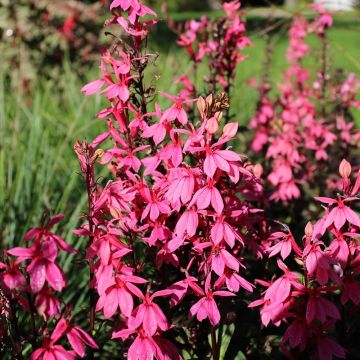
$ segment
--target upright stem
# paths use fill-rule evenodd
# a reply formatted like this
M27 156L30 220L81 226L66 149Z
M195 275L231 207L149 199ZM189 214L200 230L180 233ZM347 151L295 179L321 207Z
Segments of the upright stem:
M93 166L91 164L87 164L86 175L85 173L86 179L86 183L88 199L88 218L89 230L91 234L93 234L94 226L92 218L92 202L94 182ZM95 319L95 311L96 299L94 289L90 288L89 290L90 298L90 315L89 313L90 319L90 333L92 334L94 329ZM93 280L93 261L91 258L89 261L89 269L90 285ZM90 246L92 239L90 236L88 241Z
M212 355L212 359L215 360L219 360L219 351L217 342L216 337L216 329L215 327L211 327L211 341Z

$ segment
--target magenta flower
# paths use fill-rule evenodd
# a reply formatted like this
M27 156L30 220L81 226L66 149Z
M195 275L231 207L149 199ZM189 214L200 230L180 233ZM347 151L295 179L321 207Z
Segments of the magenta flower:
M305 247L303 255L305 259L306 268L310 276L315 276L320 285L326 285L329 277L333 277L333 271L331 267L332 263L328 255L321 249L321 245L325 245L319 241L308 245Z
M60 292L64 288L66 281L63 273L59 266L54 263L57 256L57 248L54 242L48 240L41 243L37 242L33 244L30 248L26 248L16 247L7 251L8 254L19 257L19 262L31 259L30 263L26 269L30 277L30 285L33 292L36 293L42 290L46 280L53 289Z
M169 325L166 317L161 309L157 304L153 302L154 298L164 296L168 296L172 293L169 291L158 291L150 295L148 290L144 296L141 292L135 294L143 301L134 311L128 322L129 328L136 329L142 327L145 332L148 336L152 336L156 333L157 329L165 331L169 328Z
M215 186L215 181L210 178L207 185L196 192L193 197L189 205L190 206L196 204L198 209L205 209L209 207L210 203L214 209L218 214L222 214L224 207L224 203L221 195L219 191Z
M199 215L196 209L192 208L189 209L182 214L177 222L175 229L175 234L176 232L177 237L181 238L186 237L193 237L196 233L198 227L199 221Z
M30 358L32 360L52 360L75 359L75 355L73 351L68 351L59 345L54 345L57 341L66 336L69 342L77 355L81 357L85 356L85 344L95 349L99 348L92 338L85 331L78 327L73 325L68 321L63 318L61 318L58 322L50 338L45 337L43 341L43 346L32 354Z
M142 292L133 284L143 284L147 281L137 276L131 275L127 275L117 274L111 284L100 296L96 307L96 311L103 309L105 319L113 316L119 307L121 314L125 315L126 317L130 316L133 310L134 303L133 302L133 295L137 295Z
M220 321L220 313L214 298L214 296L219 296L224 297L235 296L234 294L228 291L211 291L210 286L211 277L209 274L205 283L205 292L202 292L202 298L191 307L190 312L191 317L196 315L198 321L202 321L208 317L212 326L217 325Z
M1 269L5 270L0 273L0 279L9 290L23 290L27 287L27 283L25 278L18 265L21 261L19 259L15 261L14 261L10 258L8 258L9 265L0 262L0 269Z
M241 161L240 155L232 151L228 150L217 150L219 149L214 150L208 146L206 153L206 157L204 163L204 170L205 174L212 178L217 170L215 169L220 169L225 172L230 173L231 169L229 162L237 162Z
M128 350L127 358L130 360L151 360L155 358L161 360L180 360L182 359L176 348L172 343L167 340L163 339L159 336L150 336L141 329L126 329L113 333L112 339L119 339L125 340L131 335L136 334L136 338L131 345Z
M185 100L179 97L176 97L171 95L164 92L160 92L160 93L174 102L174 103L169 109L165 110L161 118L161 122L164 121L173 121L177 119L180 123L184 125L188 123L188 118L186 112L183 108L183 105L187 103L195 101L196 100Z
M198 280L195 277L191 276L186 272L186 279L182 280L179 281L172 285L168 288L172 293L171 299L170 302L171 306L174 306L180 303L183 299L189 290L190 289L192 289L194 293L198 295L199 296L203 295L203 291L202 290L197 283Z
M337 320L341 318L339 311L335 305L332 302L321 296L321 289L313 291L311 291L310 294L306 309L306 320L308 324L311 324L313 320L318 320L322 323L326 323L325 322L327 318L331 318Z
M171 170L168 180L169 180L169 187L166 194L166 198L174 205L180 200L183 205L190 201L194 193L195 181L196 172L192 169L182 168L175 168Z
M360 227L360 219L358 215L349 207L344 204L351 201L358 200L358 197L351 197L343 199L339 196L337 200L331 198L325 197L315 197L315 199L323 203L325 203L331 206L336 204L336 206L332 208L326 218L325 226L328 227L334 224L335 228L340 230L347 220L351 224L356 225L354 226Z
M59 299L58 299L50 288L44 287L36 296L35 300L35 304L38 314L44 317L45 321L52 317L54 317L60 313L60 303Z
M345 349L341 346L334 340L329 337L323 336L317 340L317 351L319 359L324 360L332 360L335 355L338 358L346 358L346 353Z
M235 239L236 239L242 243L242 239L241 237L228 222L225 221L225 216L223 215L219 215L214 225L212 226L211 231L211 238L214 244L215 245L219 245L223 239L230 247L231 248L233 248L235 244Z

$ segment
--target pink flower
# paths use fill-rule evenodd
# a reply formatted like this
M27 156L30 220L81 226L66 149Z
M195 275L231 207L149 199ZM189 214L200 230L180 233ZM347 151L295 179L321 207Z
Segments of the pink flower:
M142 292L133 284L143 284L147 281L137 276L131 275L127 275L117 274L109 287L105 291L101 293L96 306L96 311L103 309L105 318L109 318L113 316L118 308L119 308L122 315L129 317L133 310L133 294L137 295Z
M169 109L165 110L161 118L161 122L166 120L169 121L173 121L176 119L182 124L184 125L188 123L188 118L186 113L184 109L183 110L183 105L194 100L185 100L179 97L176 97L171 95L164 92L160 93L174 102L174 103Z
M186 211L182 214L177 222L175 229L176 236L181 238L184 237L193 237L196 233L198 226L199 220L199 216L197 210L193 208L190 208L190 209Z
M215 186L215 182L210 178L207 185L196 192L193 197L189 205L190 206L196 203L198 209L206 209L211 204L215 211L219 214L221 214L224 208L223 200L219 191Z
M345 304L350 300L356 305L360 305L360 283L351 277L349 277L345 279L344 283L344 287L341 294L341 304Z
M59 299L55 296L50 288L48 288L44 287L37 295L35 299L35 304L38 314L42 316L47 320L52 317L54 317L60 313L60 303Z
M202 321L208 317L212 326L217 325L220 321L220 313L214 298L214 296L218 296L225 297L234 296L234 294L230 292L226 291L211 291L210 286L211 277L209 274L205 283L205 294L203 291L202 295L203 297L191 307L190 312L191 317L196 315L198 321Z
M339 321L341 317L339 311L335 305L331 302L325 298L321 296L320 291L322 290L317 290L319 291L314 291L310 292L310 294L306 309L306 320L308 324L311 324L313 320L318 320L322 323L324 323L328 317L332 318Z
M0 269L4 269L4 271L0 273L0 278L1 280L9 290L23 290L26 288L27 284L26 280L19 267L18 266L19 260L14 261L10 258L8 258L9 265L3 264L5 263L0 262Z
M240 240L238 241L242 242L242 240L240 236L229 223L225 221L225 216L223 215L219 215L214 225L212 226L211 231L211 238L214 244L215 245L219 245L223 239L230 247L231 248L233 248L235 244L235 239Z
M228 150L214 150L210 148L207 148L206 157L204 163L204 171L208 176L212 178L217 170L215 169L220 169L225 172L230 173L231 169L229 162L237 162L241 161L241 156L232 151Z
M159 336L150 336L141 329L126 329L113 333L112 339L117 339L119 338L123 340L127 339L130 335L135 334L137 335L135 339L131 345L128 350L127 358L130 360L151 360L155 358L161 360L181 360L181 357L173 344L167 340L163 339Z
M192 169L182 168L175 168L171 169L168 180L169 180L169 187L166 194L166 198L174 205L179 201L184 204L190 201L193 195L195 184L195 173Z
M136 294L143 302L135 309L132 315L129 319L128 324L130 329L138 329L141 325L143 329L148 336L152 336L156 333L157 329L165 331L169 328L169 325L166 317L163 312L158 305L153 302L154 298L162 296L167 296L171 294L170 291L158 291L150 295L148 290L144 296L140 291Z
M359 199L355 197L351 197L343 199L339 196L337 200L325 197L315 197L315 199L323 203L331 205L337 205L331 209L326 219L325 226L328 227L334 224L335 228L340 230L347 220L351 224L360 227L360 219L358 215L352 210L344 203L352 201Z
M183 299L189 290L189 288L193 290L194 293L200 296L204 294L202 290L197 283L198 280L195 277L191 276L186 272L186 279L179 281L172 285L168 288L172 293L172 294L170 302L171 306L174 306L180 303Z
M149 214L149 216L152 221L156 221L156 219L161 215L159 214L164 214L168 215L172 212L168 204L164 200L160 200L155 192L151 193L149 189L145 187L144 191L144 195L145 199L147 202L147 204L143 212L141 217L143 221Z
M315 276L320 285L325 285L328 281L329 276L332 276L333 270L332 272L331 265L332 263L328 255L321 249L321 245L325 245L321 242L316 242L309 244L305 247L303 255L305 259L306 268L310 276Z
M19 262L31 259L30 263L26 269L28 271L30 278L30 285L33 292L36 293L42 289L46 280L53 289L60 292L65 287L65 278L63 273L59 266L54 263L57 256L57 248L54 242L50 241L45 241L41 243L36 242L29 248L16 247L7 251L8 254L19 257Z
M282 232L276 232L272 234L271 235L268 240L271 241L277 241L274 245L268 248L267 250L269 253L269 257L273 257L279 253L284 261L290 254L293 248L296 254L301 256L301 251L298 246L292 234L290 233L287 234Z
M345 349L332 339L328 337L322 336L317 341L317 349L318 355L320 360L332 360L334 356L338 357L339 358L346 358L346 353Z

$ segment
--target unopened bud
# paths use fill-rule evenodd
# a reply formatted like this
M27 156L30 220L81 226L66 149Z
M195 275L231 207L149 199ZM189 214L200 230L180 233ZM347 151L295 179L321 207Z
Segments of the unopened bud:
M98 158L100 158L104 155L105 151L102 149L97 149L95 152L95 156Z
M308 222L305 228L305 234L306 236L311 237L313 233L313 226L311 222Z
M339 171L340 175L344 178L348 178L350 176L351 172L352 169L350 164L347 160L343 159L341 162L339 167Z
M200 96L197 101L197 107L202 118L203 118L205 113L206 105L204 98Z
M253 167L252 171L256 178L261 178L261 177L263 173L263 168L261 164L255 164Z

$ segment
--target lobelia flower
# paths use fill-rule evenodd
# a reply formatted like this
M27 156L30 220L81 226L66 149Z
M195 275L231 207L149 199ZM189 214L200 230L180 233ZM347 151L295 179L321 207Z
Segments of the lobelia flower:
M224 207L224 203L221 195L219 191L215 186L216 182L212 179L209 179L207 185L196 192L193 197L189 205L190 207L195 203L198 209L205 209L209 207L210 203L214 209L218 214L222 214Z
M152 301L157 297L167 296L171 295L171 292L167 290L161 290L163 291L158 291L150 295L149 291L146 292L145 297L140 291L135 294L143 301L133 312L132 316L128 319L128 325L130 329L136 329L140 327L144 330L147 335L152 336L156 333L157 329L164 331L168 330L169 326L167 319L160 307Z
M184 125L188 123L188 118L186 113L183 107L183 105L194 101L196 100L185 100L179 97L176 97L171 95L164 92L160 92L162 95L168 98L174 102L174 103L169 109L165 110L161 118L161 121L173 121L177 119L180 123Z
M46 280L53 289L60 292L64 288L66 281L63 272L55 262L57 255L58 248L56 243L51 239L44 240L40 243L40 238L36 238L38 239L32 244L30 248L26 248L16 247L7 251L8 254L18 257L18 261L21 262L28 260L32 260L26 269L29 274L31 290L35 293L39 292L43 287Z
M351 224L356 225L354 226L360 227L360 219L358 215L349 207L345 203L353 201L359 199L356 197L350 197L343 199L339 195L337 200L331 198L325 197L315 197L315 199L323 203L330 205L337 205L331 209L326 219L324 226L328 227L334 224L335 228L340 230L347 220Z
M68 321L63 318L61 318L57 323L50 337L45 336L43 340L42 347L34 351L29 358L31 360L65 360L63 359L71 360L76 358L76 354L82 357L85 355L85 344L93 348L97 349L98 347L92 338L83 330L78 327L71 325ZM60 340L66 335L74 351L65 350L63 346L55 344Z
M127 357L130 360L151 360L154 358L161 360L181 360L181 357L174 345L167 340L163 339L159 336L150 336L141 329L126 329L113 333L112 339L119 339L125 340L131 335L136 334L136 337L134 341L131 345L128 350Z
M44 287L36 296L35 300L35 304L37 311L39 315L44 317L45 320L48 320L49 318L57 316L60 312L60 302L51 289L47 287Z
M109 318L113 316L118 308L120 309L120 313L126 317L130 317L132 313L134 305L133 299L133 295L137 296L141 291L133 284L143 284L147 281L135 275L116 274L111 280L110 286L106 288L106 290L101 293L96 306L96 311L103 310L105 318Z
M25 278L18 265L22 261L18 260L14 261L10 258L8 258L9 265L4 263L0 262L0 269L4 269L0 274L0 279L4 284L7 289L12 290L18 290L22 291L27 287L27 283Z
M234 294L228 291L221 291L223 290L215 291L211 290L210 287L211 276L210 273L207 277L205 284L205 291L206 292L202 291L202 298L191 307L190 312L191 317L196 315L198 321L202 321L208 317L212 326L216 326L220 321L220 313L214 298L214 296L219 296L224 297L235 296Z

